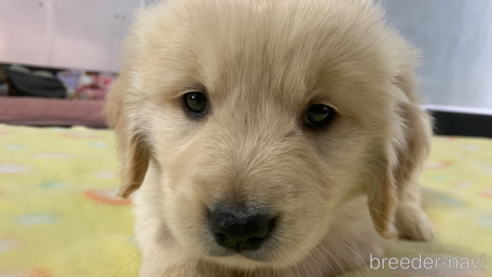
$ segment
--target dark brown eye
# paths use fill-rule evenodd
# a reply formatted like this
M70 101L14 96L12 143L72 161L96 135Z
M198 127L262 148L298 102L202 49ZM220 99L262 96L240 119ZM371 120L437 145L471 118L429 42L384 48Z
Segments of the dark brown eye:
M308 127L315 128L321 128L327 126L333 119L335 115L335 110L331 107L324 105L320 104L316 104L311 106L310 106L306 112L305 117L305 123Z
M200 92L191 92L184 95L184 105L186 110L194 115L201 116L202 116L206 113L208 106L208 101L206 95Z

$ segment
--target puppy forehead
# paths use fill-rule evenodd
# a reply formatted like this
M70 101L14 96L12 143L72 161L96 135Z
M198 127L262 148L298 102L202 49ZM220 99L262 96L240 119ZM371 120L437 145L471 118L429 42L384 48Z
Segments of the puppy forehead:
M351 0L343 1L276 1L251 0L245 1L205 1L184 0L172 2L170 7L160 16L162 22L151 21L141 40L147 42L145 64L155 64L153 76L158 72L160 82L164 84L164 79L168 79L167 86L181 88L195 84L203 84L214 99L218 99L235 95L242 95L258 101L273 98L303 106L307 103L320 100L335 104L341 109L361 110L357 103L380 106L384 91L383 85L388 79L387 65L380 44L380 15L367 7L366 1ZM162 88L159 93L174 92L178 90Z

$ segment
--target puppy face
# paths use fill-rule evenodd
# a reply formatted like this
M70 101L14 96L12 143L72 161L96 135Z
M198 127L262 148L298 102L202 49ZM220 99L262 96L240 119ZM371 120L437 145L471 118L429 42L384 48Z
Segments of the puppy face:
M287 266L306 256L329 230L331 217L346 201L363 192L368 192L368 204L376 228L382 236L389 238L388 228L395 204L394 174L398 164L398 145L404 145L403 116L399 107L410 101L404 87L411 87L413 54L400 39L384 26L379 10L366 1L353 0L347 1L206 1L181 0L157 6L140 14L129 38L125 69L109 96L107 109L110 122L117 133L123 165L123 183L121 195L126 197L140 186L150 162L158 177L159 216L184 252L224 264L242 267L259 266Z

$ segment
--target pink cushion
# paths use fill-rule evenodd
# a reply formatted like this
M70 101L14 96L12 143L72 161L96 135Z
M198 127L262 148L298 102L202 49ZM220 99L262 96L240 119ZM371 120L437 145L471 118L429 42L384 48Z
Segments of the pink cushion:
M72 100L50 99L27 97L0 97L0 123L16 125L53 126L67 126L80 125L90 127L106 127L107 125L102 113L104 101L100 101L90 100L86 101L82 100Z

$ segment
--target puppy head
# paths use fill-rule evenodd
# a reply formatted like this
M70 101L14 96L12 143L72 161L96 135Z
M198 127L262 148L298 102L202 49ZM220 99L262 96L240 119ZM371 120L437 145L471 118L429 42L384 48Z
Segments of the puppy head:
M367 192L369 209L377 231L385 238L393 237L389 229L396 203L396 181L404 182L414 167L418 166L425 155L428 129L424 123L426 118L415 105L413 97L413 53L393 31L385 27L379 10L366 1L261 1L221 1L181 0L159 5L140 13L129 37L125 68L108 97L107 110L109 121L116 131L123 167L123 182L120 195L126 197L139 188L151 162L159 178L160 217L185 252L225 264L242 267L265 265L282 266L291 264L307 255L328 230L331 216L348 200L362 192ZM405 123L415 127L412 134L405 129Z

